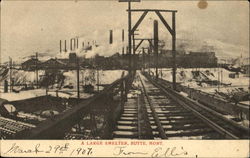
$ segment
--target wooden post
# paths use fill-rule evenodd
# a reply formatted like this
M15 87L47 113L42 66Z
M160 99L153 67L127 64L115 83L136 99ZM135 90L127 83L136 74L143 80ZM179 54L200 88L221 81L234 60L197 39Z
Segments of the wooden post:
M79 68L80 70L79 65L79 61L78 56L76 60L77 74L77 97L79 101L80 97L80 90L79 77Z
M156 20L154 20L154 49L155 63L155 72L156 76L155 76L157 81L158 77L158 21Z
M173 32L172 39L172 47L173 63L173 89L176 90L176 29L175 29L176 27L175 12L172 12L172 28Z

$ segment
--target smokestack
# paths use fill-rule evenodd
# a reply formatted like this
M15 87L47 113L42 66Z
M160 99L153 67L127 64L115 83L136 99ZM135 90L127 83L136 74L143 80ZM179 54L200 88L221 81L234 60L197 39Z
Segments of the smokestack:
M84 42L82 42L82 46L84 49Z
M76 41L74 37L73 41L74 39L74 49L72 50L75 50L76 46Z
M65 42L65 52L67 52L66 43L66 39Z
M78 37L77 39L77 50L78 48Z
M110 30L110 37L109 44L112 44L113 42L113 32L114 31Z
M62 41L60 39L60 54L62 51Z
M70 39L70 49L72 52L72 39Z
M155 68L156 74L156 79L158 79L158 21L156 20L154 20L154 47L155 61L156 65L155 66L156 70Z
M122 42L124 42L124 28L122 31Z

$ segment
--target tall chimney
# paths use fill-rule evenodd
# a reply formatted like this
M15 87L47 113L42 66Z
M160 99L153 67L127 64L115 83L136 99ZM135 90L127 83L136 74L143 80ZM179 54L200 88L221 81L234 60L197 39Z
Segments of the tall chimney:
M122 42L124 42L124 29L122 29Z
M82 42L82 46L84 49L84 42Z
M72 52L72 39L70 39L70 49Z
M65 52L67 52L66 43L66 39L65 42Z
M122 29L122 43L124 43L124 29ZM122 51L122 55L124 55L124 46L123 44Z
M110 37L109 44L112 44L113 42L113 32L114 31L110 30Z
M60 54L62 51L62 41L60 39Z
M77 49L76 48L76 41L74 37L73 41L74 39L74 49L73 50Z
M77 44L76 42L77 48L78 50L78 37L77 39Z

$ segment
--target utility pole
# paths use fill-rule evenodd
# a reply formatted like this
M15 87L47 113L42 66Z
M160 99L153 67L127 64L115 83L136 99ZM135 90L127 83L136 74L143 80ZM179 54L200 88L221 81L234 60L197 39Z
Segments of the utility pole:
M76 60L77 74L77 97L79 101L80 97L80 89L79 76L79 68L80 70L79 64L79 60L77 56Z
M39 81L38 76L38 52L36 52L36 63L35 61L36 65L36 80L37 90L38 88L38 79Z
M13 58L9 57L9 65L10 75L9 73L10 81L10 92L12 92L13 87L12 86L13 82L12 81L12 59Z
M150 68L151 64L150 66L151 62L151 46L149 46L148 51L148 63L149 61L148 66L149 64L148 68L149 74L150 76Z
M158 21L156 20L154 20L154 49L155 63L155 68L156 80L157 80L159 76L158 75Z
M99 80L99 69L97 65L97 89L99 93L99 83L100 85Z
M122 29L122 46L123 44L122 49L122 54L124 57L124 29Z
M144 72L145 66L145 51L143 46L142 51L142 56L143 54L142 59L142 66Z

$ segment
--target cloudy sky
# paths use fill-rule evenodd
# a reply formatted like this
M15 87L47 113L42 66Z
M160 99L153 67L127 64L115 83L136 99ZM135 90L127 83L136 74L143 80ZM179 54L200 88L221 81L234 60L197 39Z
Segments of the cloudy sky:
M22 57L31 55L37 52L53 56L59 53L59 40L68 40L76 36L80 37L80 41L90 41L95 40L104 47L108 45L109 35L109 30L113 29L114 33L115 48L108 52L107 48L101 52L102 55L115 53L114 51L121 51L121 29L127 29L127 3L118 3L117 0L101 1L70 1L5 1L1 2L1 62L7 61L9 56L18 61ZM248 2L244 2L230 1L226 2L214 1L209 1L206 9L200 9L197 5L198 1L180 1L176 2L170 1L143 1L140 3L133 3L132 8L172 9L178 11L176 16L177 34L177 48L182 47L189 51L198 51L202 49L206 46L211 50L215 51L217 56L222 57L228 57L249 56L249 6ZM158 19L156 15L152 13L147 15L139 28L139 37L152 37L153 25L153 20ZM166 48L171 49L171 41L170 35L159 20L159 37L166 42ZM171 14L167 13L163 14L171 26ZM133 14L133 23L138 19L139 13Z

